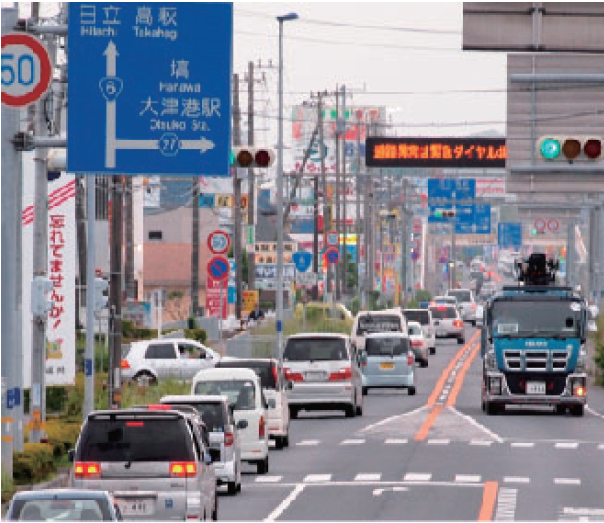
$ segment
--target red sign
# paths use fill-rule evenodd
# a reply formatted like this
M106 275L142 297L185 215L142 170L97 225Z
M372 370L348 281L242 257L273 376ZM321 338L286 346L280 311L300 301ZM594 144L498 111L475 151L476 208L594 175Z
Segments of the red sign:
M215 256L210 259L207 265L207 272L208 276L218 281L227 281L230 269L230 265L228 259L223 256Z
M229 234L224 231L220 230L214 230L208 237L207 241L208 247L213 254L226 254L230 248L231 242Z
M215 317L219 317L221 309L221 287L222 289L222 318L225 319L228 317L227 301L228 302L228 280L218 281L214 279L209 275L207 276L206 291L206 316Z
M39 100L48 89L51 79L51 65L48 53L37 38L30 35L18 33L2 36L2 89L1 100L3 104L15 107L23 107Z
M327 263L332 264L338 263L339 259L339 251L337 247L329 247L325 252L325 258L327 262Z

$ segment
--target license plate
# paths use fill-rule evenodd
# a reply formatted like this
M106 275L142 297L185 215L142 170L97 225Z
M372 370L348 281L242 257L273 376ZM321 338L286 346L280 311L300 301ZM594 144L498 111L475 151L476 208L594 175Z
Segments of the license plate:
M546 392L546 386L545 382L542 382L528 381L526 387L526 393L529 394L545 394Z
M380 366L380 368L386 370L390 370L394 369L394 363L381 363Z
M325 379L325 374L322 372L307 372L305 377L307 381L324 381Z
M446 332L442 330L438 330L440 331L437 331L437 335L441 337L444 337L446 334Z
M154 511L154 504L152 499L136 499L126 500L122 499L117 501L121 512L125 516L143 516L152 515Z

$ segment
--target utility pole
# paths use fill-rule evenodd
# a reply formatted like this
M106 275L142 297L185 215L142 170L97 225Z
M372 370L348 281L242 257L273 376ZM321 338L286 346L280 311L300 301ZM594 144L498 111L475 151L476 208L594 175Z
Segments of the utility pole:
M200 214L199 191L200 187L199 182L199 177L193 177L192 188L192 240L191 263L191 317L197 317L199 310L199 278L200 232Z
M133 185L131 176L125 177L125 204L124 208L125 234L125 264L124 269L126 297L127 300L136 300L136 294L134 272L134 252L133 229Z
M341 134L342 140L342 166L343 198L343 223L342 227L343 233L343 250L341 267L342 277L342 293L345 297L348 293L348 284L347 280L348 266L347 239L347 190L348 188L346 172L346 90L346 86L342 85L342 130Z
M339 238L341 237L341 225L340 192L341 188L340 179L341 160L340 155L340 125L339 88L336 84L335 96L336 106L336 132L335 141L336 149L335 153L336 159L335 201L336 230ZM341 258L335 268L335 300L340 301L341 299L341 273L340 268L338 265L342 263Z
M406 306L408 297L407 294L407 259L408 249L407 218L407 204L408 178L403 178L403 200L401 208L401 268L400 281L402 291L401 296L403 306Z
M453 266L449 265L451 288L455 288L456 284L456 232L457 210L456 197L456 193L454 190L453 195L453 205L454 215L451 222L451 254L450 258L453 263Z
M254 131L254 64L251 60L248 64L248 146L253 147L255 142ZM253 229L255 234L255 184L254 171L251 166L248 170L248 218L247 222L249 227ZM247 253L248 267L248 290L255 290L255 249L253 248Z
M80 286L76 288L75 298L76 308L76 328L79 328L81 324L80 320L80 316L81 302L80 304L81 289L86 288L86 270L87 262L86 258L87 248L86 249L87 242L85 216L86 188L85 188L83 175L76 175L76 204L75 208L76 216L77 240L78 250L78 263L79 267L77 284Z
M242 306L242 267L241 244L241 180L239 177L239 169L235 167L232 175L234 192L233 204L234 232L233 244L236 269L236 318L241 320ZM233 147L241 146L241 114L239 96L239 75L234 73L233 78ZM221 302L221 316L222 314L222 300Z
M323 112L323 93L318 93L318 102L317 106L318 114L318 120L317 120L319 139L321 175L323 196L323 248L326 248L326 233L331 226L331 218L332 214L327 192L327 181L325 169L325 150L324 135ZM324 289L324 294L327 295L327 293L330 288L331 283L329 267L326 267L326 275Z
M86 279L88 283L86 290L86 334L85 357L85 391L84 402L82 412L84 421L94 409L95 400L94 395L95 358L94 349L95 334L94 330L95 296L95 247L96 243L95 239L96 191L96 178L93 174L87 177L87 227L88 231L87 248L87 272Z
M355 223L356 245L357 279L357 291L359 294L359 308L363 309L365 305L365 291L361 276L361 261L360 238L362 230L361 227L361 208L360 204L361 178L360 142L361 124L360 119L357 118L356 129L356 179L355 183L356 201L356 216Z

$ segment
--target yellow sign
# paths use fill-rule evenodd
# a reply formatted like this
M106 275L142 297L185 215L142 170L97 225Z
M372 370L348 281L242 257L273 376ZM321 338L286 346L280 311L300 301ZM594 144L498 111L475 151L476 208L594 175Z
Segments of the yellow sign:
M242 294L242 303L243 311L248 313L254 310L259 300L259 292L256 290L244 290Z

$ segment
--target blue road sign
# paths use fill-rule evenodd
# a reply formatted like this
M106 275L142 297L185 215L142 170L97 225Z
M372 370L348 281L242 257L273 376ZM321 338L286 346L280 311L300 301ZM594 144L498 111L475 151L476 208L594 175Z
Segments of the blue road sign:
M312 260L312 254L308 252L304 251L296 252L292 254L292 260L296 268L300 272L306 272L309 268L311 264Z
M338 263L339 259L339 252L337 247L331 247L327 249L325 253L327 262L331 264L333 264Z
M203 194L199 196L199 206L203 208L214 208L215 206L215 194L211 193L213 194Z
M227 290L228 294L228 303L231 304L235 304L236 302L236 298L237 294L236 291L236 287L234 286L229 285Z
M231 3L85 3L69 3L69 59L68 168L70 172L97 174L141 174L229 176L229 155L231 108L230 103L233 7Z
M498 225L498 243L499 247L506 248L510 247L519 248L522 244L522 223L504 222L500 222Z
M458 205L456 208L456 234L490 234L491 230L491 205L470 205L466 206Z
M454 200L460 201L467 200L474 200L476 193L476 180L471 178L430 178L428 181L428 203L431 205L436 205L440 203L448 203Z
M221 281L228 279L230 267L229 264L228 259L222 256L214 256L208 263L207 268L208 274L216 280Z

